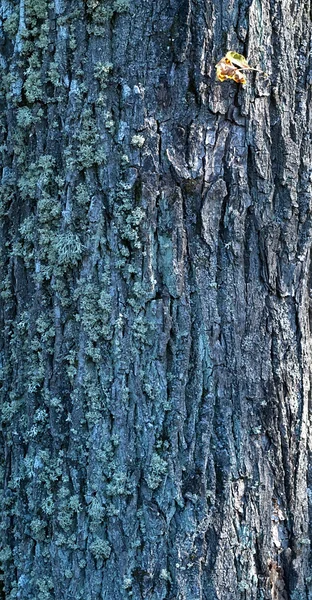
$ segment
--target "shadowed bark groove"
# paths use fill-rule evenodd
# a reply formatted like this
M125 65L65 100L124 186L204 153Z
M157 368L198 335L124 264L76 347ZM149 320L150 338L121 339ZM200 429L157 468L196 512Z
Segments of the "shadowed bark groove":
M1 43L1 140L3 155L1 195L1 543L0 558L7 600L222 600L311 600L311 397L310 393L311 337L311 111L311 1L227 0L3 0L0 9ZM247 87L215 80L215 65L228 49L240 52L269 76L249 72Z

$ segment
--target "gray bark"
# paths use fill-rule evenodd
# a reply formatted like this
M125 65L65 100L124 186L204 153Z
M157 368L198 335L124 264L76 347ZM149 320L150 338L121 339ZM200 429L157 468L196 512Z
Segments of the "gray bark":
M309 318L311 223L311 62L309 56L311 1L259 0L106 0L1 0L1 83L3 165L1 195L1 449L1 556L4 600L165 600L312 600L311 529L310 409L311 323ZM215 80L215 65L228 49L238 51L269 75L249 73L247 87Z

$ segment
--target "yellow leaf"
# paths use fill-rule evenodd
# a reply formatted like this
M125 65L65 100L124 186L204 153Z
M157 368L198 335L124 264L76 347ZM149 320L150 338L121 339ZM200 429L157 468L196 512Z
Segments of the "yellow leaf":
M237 67L250 69L250 68L247 61L244 56L238 53L231 51L230 51L226 53L225 58L229 60L232 64L236 65Z

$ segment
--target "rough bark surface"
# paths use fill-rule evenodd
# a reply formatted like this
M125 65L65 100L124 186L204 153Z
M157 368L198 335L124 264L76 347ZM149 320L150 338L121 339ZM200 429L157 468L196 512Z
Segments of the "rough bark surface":
M311 222L311 63L309 58L311 0L39 0L1 0L1 131L3 158L1 197L1 424L2 471L1 502L1 560L4 582L0 598L28 600L311 600L311 445L310 366L311 323L309 317ZM247 87L215 81L215 65L227 50L236 50L269 75L249 74Z

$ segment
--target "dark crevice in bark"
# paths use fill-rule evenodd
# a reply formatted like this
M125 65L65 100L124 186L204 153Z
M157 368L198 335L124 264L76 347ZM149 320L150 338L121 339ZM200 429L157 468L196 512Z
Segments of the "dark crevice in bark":
M1 580L4 576L4 572L0 569L0 599L2 600L6 600L6 595L5 593L3 581Z

